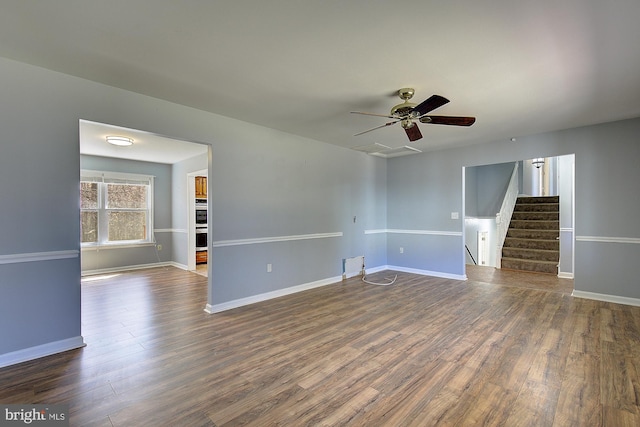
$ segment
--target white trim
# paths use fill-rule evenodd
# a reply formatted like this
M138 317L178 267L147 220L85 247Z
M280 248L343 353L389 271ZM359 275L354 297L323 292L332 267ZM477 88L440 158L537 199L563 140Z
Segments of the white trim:
M333 233L322 233L299 235L279 236L275 237L253 238L247 239L225 240L216 241L212 243L212 247L220 247L244 245L254 244L271 243L289 241L302 240L326 238L340 237L344 236L342 232L335 232Z
M371 274L387 270L391 269L390 268L390 267L386 265L381 266L375 267L369 269L365 269L365 275L367 274Z
M364 234L384 234L388 232L388 230L386 229L374 229L370 230L366 230L365 229Z
M590 242L609 243L619 243L636 244L640 244L640 238L615 237L593 236L576 236L576 241Z
M78 250L64 250L60 251L54 251L30 253L11 254L5 255L0 255L0 264L8 264L28 262L33 262L65 259L78 258L80 251Z
M82 336L77 336L75 337L48 343L0 355L0 368L28 361L55 354L83 347L86 345Z
M109 179L113 179L129 181L134 181L146 185L150 185L155 177L154 175L131 173L116 172L99 170L80 169L80 179L82 182L82 178L97 178L101 180L98 182L110 182Z
M144 241L144 242L125 244L120 243L104 244L83 244L82 251L98 250L111 249L130 249L144 247L152 247L157 244L154 242L150 242Z
M218 313L224 311L240 307L247 305L265 301L283 296L337 283L341 282L341 276L336 276L336 277L324 279L304 284L252 296L214 305L206 304L204 311L210 314Z
M385 269L398 271L403 272L416 274L420 275L437 277L442 278L458 280L468 280L466 274L461 275L442 272L418 269L396 266L385 266Z
M558 230L561 232L573 232L574 230L573 228L567 227L562 227Z
M187 266L176 262L171 261L169 262L164 262L144 264L121 266L101 269L87 270L83 270L81 274L82 277L87 276L120 272L126 271L146 269L151 268L171 266L179 268L184 270L188 270Z
M175 267L183 270L190 271L187 265L178 263L174 261L171 261L164 264Z
M557 276L558 278L573 279L574 279L574 274L570 272L559 272Z
M340 276L324 279L308 283L248 297L213 305L206 304L204 311L210 314L213 314L232 309L256 303L265 301L287 295L341 282L343 278ZM367 270L368 274L380 271L388 270L392 270L430 276L444 278L459 280L467 280L467 275L457 275L446 273L392 266L385 265L372 268Z
M400 234L428 235L453 236L461 236L464 234L462 232L452 231L425 230L419 230L397 229L377 229L375 230L365 230L364 234L377 234L381 233Z
M640 306L640 299L613 295L604 294L588 292L584 291L575 290L571 293L573 297L595 300L614 303L626 305L636 306Z
M180 229L169 228L165 229L153 229L154 233L173 233L171 232L178 233L188 233L188 230L186 229Z
M460 275L448 273L433 271L410 268L390 265L385 265L366 269L366 274L370 274L382 271L389 270L397 271L421 275L428 276L451 279L458 280L468 280L466 274Z

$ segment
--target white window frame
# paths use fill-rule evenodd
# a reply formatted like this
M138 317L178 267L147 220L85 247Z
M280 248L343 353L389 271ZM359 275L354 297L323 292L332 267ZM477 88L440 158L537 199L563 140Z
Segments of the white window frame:
M98 210L98 242L81 242L81 248L97 248L106 246L110 247L123 246L131 246L149 244L153 244L154 192L154 176L148 175L104 171L86 170L81 170L80 177L80 182L94 182L98 184L98 209L85 209L87 210ZM116 209L106 209L107 185L115 183L128 184L137 185L144 185L148 186L147 197L146 222L147 224L146 235L144 239L134 240L108 241L108 212Z

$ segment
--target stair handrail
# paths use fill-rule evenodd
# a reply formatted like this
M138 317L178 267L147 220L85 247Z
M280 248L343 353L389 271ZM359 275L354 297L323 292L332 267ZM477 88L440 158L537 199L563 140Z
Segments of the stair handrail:
M503 201L500 211L496 214L497 240L496 267L500 268L501 266L502 250L516 202L519 192L518 166L518 162L515 162L514 167Z

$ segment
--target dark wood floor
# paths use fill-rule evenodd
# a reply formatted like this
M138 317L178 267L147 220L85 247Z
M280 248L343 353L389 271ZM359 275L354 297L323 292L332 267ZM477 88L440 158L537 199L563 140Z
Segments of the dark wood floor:
M521 426L640 426L640 308L574 298L567 291L571 281L554 285L536 275L470 269L467 282L400 273L394 286L372 286L356 279L213 315L205 314L206 278L170 267L122 273L110 278L83 281L83 335L88 345L84 348L0 369L0 403L69 403L72 426L228 426L242 425L461 426L484 425ZM369 277L381 281L388 271Z

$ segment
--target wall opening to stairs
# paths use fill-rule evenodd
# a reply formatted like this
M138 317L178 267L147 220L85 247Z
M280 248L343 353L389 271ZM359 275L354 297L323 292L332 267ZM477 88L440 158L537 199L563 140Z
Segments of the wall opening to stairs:
M514 215L525 221L513 225L525 227L550 226L557 227L555 232L541 232L539 236L532 231L516 231L511 234L521 235L510 240L516 246L533 246L528 250L524 247L507 249L507 255L516 255L519 251L522 258L541 256L542 260L554 265L547 269L540 267L529 267L534 271L544 271L565 278L574 278L574 182L575 156L572 154L563 156L521 160L517 162L519 171L519 195L532 197L547 196L557 196L557 201L551 201L556 206L536 207L519 207L522 211ZM497 240L495 221L495 213L499 211L515 162L468 167L464 170L465 178L464 198L465 202L465 264L472 264L479 259L482 244L477 237L482 234L493 246ZM500 267L502 262L497 256L485 257L485 266ZM532 237L533 242L525 242L522 237L526 235ZM533 209L539 212L527 214L525 209ZM518 265L534 265L525 261L520 261ZM555 213L547 210L558 207Z

